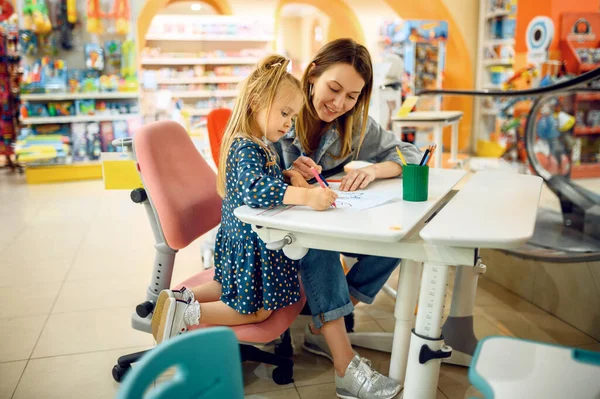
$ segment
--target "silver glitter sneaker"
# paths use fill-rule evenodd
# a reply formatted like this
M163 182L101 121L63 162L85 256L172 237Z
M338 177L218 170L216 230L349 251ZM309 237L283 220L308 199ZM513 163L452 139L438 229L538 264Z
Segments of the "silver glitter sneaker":
M170 308L172 300L181 300L187 303L191 303L195 301L193 291L183 287L179 290L171 290L165 289L159 294L153 313L151 324L151 331L156 340L159 327L159 323L163 316L162 313Z
M349 364L344 377L339 377L336 372L335 379L337 397L344 399L389 399L393 398L397 395L401 388L398 382L373 370L369 360L355 356Z

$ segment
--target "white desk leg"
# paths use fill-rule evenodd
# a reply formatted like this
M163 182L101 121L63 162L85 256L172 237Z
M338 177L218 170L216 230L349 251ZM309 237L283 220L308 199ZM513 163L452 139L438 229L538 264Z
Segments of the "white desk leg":
M406 369L411 332L418 292L419 282L419 277L422 269L421 263L410 260L403 260L400 272L394 314L396 320L395 324L389 373L389 376L404 385Z
M441 332L445 293L448 277L448 265L443 264L426 262L423 267L423 271L417 316L415 328L412 333L403 395L403 399L436 399L441 358L449 356L451 349L443 344Z
M442 168L443 141L443 127L437 124L434 128L434 142L437 146L435 153L435 160L434 158L436 168Z
M451 357L443 360L444 363L448 363L456 365L469 366L471 362L474 351L478 341L474 333L473 324L473 317L478 277L485 272L485 266L479 262L475 267L457 267L454 285L451 308L449 315L442 329L445 343L453 348Z
M451 124L451 151L450 162L453 163L457 163L458 161L457 154L458 156L458 121Z

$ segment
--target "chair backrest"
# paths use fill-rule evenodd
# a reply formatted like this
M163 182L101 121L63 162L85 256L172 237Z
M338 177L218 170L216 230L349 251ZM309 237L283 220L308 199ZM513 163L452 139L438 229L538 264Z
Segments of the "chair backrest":
M144 354L136 366L127 373L117 395L117 399L141 398L157 399L188 398L219 399L226 398L236 399L244 397L244 391L240 352L237 340L232 330L226 327L214 327L214 328L192 331L163 342L154 349ZM163 372L175 365L176 371L172 379L162 382L157 382L156 387L144 395L146 391Z
M157 215L166 242L172 249L182 249L220 223L222 201L216 191L216 175L214 171L203 158L182 126L172 121L161 121L148 124L140 128L134 137L133 147L144 186Z
M227 123L232 112L230 109L222 108L215 109L210 112L207 117L207 129L208 131L212 157L217 167L219 163L220 149L221 142Z

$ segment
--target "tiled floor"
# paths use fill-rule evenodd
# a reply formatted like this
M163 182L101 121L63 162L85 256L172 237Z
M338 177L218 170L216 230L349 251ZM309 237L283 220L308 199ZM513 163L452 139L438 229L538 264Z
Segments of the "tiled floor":
M152 336L132 330L129 317L135 305L143 299L153 257L152 237L144 210L130 201L128 193L123 191L104 191L101 181L37 186L24 185L23 180L0 171L0 276L0 299L4 305L0 309L0 398L112 398L119 388L110 375L117 356L152 347ZM480 338L492 334L502 334L599 350L600 343L548 314L488 280L481 279L478 291L475 324L476 333ZM244 364L245 390L250 398L334 398L333 370L330 362L297 349L295 360L295 383L288 386L277 386L269 378L270 368L256 364ZM382 293L371 307L359 306L356 311L356 330L361 331L393 331L393 300ZM438 398L461 399L478 394L469 386L465 368L443 365L439 385ZM179 281L201 269L200 246L198 241L179 254L173 281ZM389 366L389 354L359 349L361 355L368 357L379 370L386 372ZM293 325L295 348L301 347L303 327L308 318L302 316Z

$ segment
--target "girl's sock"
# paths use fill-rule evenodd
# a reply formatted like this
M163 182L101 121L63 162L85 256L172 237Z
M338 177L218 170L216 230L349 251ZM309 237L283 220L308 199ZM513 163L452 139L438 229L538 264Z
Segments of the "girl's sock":
M188 304L184 312L184 322L187 327L200 324L201 314L201 307L199 301L194 300Z

